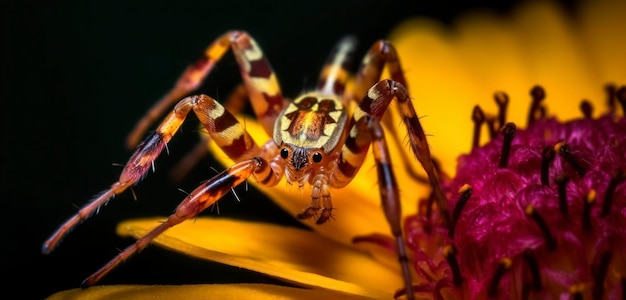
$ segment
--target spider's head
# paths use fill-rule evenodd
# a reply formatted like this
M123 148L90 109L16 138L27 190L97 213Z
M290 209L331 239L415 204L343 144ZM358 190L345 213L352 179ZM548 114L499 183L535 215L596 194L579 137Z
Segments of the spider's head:
M324 172L324 168L332 159L330 153L336 153L335 149L342 137L346 123L347 115L341 100L335 96L323 95L314 92L302 95L289 104L276 120L273 136L274 142L279 145L280 155L285 163L285 175L289 183L298 183L301 187L312 174Z
M285 161L285 177L290 184L294 183L298 183L299 186L303 186L307 181L312 173L317 173L325 164L326 158L325 160L326 155L322 149L318 148L304 148L289 144L283 144L280 149L280 155Z

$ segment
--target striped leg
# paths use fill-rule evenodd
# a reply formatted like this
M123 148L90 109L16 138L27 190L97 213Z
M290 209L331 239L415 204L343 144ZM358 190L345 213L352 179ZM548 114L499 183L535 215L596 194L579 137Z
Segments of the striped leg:
M371 139L373 154L376 162L378 183L382 206L386 218L396 242L397 255L402 269L408 299L413 299L413 285L408 257L403 237L401 222L402 222L402 214L400 198L396 179L392 169L391 156L388 150L384 135L384 132L379 122L369 118L362 118L367 123L367 127Z
M380 80L384 69L386 67L391 79L407 87L407 85L399 57L394 47L389 41L383 40L379 40L371 46L361 63L355 79L353 100L359 102L366 96L368 90ZM396 124L398 124L397 115L392 113L384 115L382 122L386 127L390 140L397 147L404 147L402 139L403 134L398 131ZM404 166L409 174L417 181L427 183L428 179L421 175L406 162ZM410 161L413 159L405 152L400 152L404 161Z
M224 34L207 47L203 55L195 63L188 66L179 78L174 87L153 106L136 125L127 137L126 144L128 148L134 148L142 138L149 127L157 121L165 111L180 99L197 88L230 47L240 67L241 75L251 100L255 113L267 132L271 135L274 121L284 106L281 92L276 75L257 44L247 33L239 31L232 31Z
M369 89L366 96L362 100L354 114L355 121L364 116L371 116L377 120L380 120L390 104L391 100L396 99L402 120L406 127L411 147L414 154L418 159L427 175L436 200L447 227L450 228L451 223L447 205L447 201L445 196L442 192L437 170L432 158L425 134L407 91L406 87L399 82L391 80L382 80Z
M207 130L210 135L229 157L235 161L241 161L252 158L261 153L261 149L238 121L215 100L205 95L187 97L180 101L155 131L140 144L125 166L117 182L81 209L58 229L44 244L42 249L43 253L49 253L56 247L62 238L81 222L88 218L110 199L124 191L129 187L135 184L145 176L156 159L180 127L190 111L193 110L202 124Z
M180 182L185 178L194 167L198 166L200 161L210 153L207 150L207 146L211 137L202 131L201 130L200 139L191 151L190 151L174 166L170 172L170 178L175 182ZM244 108L249 101L249 97L246 89L244 85L240 83L231 93L227 99L228 100L221 102L226 110L234 115L236 115L243 111Z
M398 258L402 269L408 299L413 299L413 286L408 257L403 237L401 222L402 222L402 215L401 204L397 182L392 167L391 157L385 140L384 131L380 123L375 117L369 115L365 115L356 120L341 154L338 164L339 172L335 171L334 179L343 184L347 184L355 175L359 167L364 159L370 145L372 146L372 151L376 163L378 184L381 201L384 213L392 234L395 239Z
M390 79L398 82L405 86L407 86L397 52L391 43L385 40L380 40L372 45L363 59L356 75L354 93L357 98L355 100L359 101L366 95L368 90L381 79L381 76L385 65L390 74Z
M392 233L395 237L399 259L403 271L408 299L413 299L412 285L405 245L402 237L401 218L401 204L396 180L391 167L391 158L388 152L380 121L392 100L397 100L401 116L409 134L410 143L414 153L422 165L428 176L434 193L448 226L450 225L449 215L447 211L447 202L442 192L435 168L431 158L425 135L406 89L400 82L389 80L382 80L370 88L365 96L356 109L350 122L352 126L342 149L335 171L332 175L331 180L333 187L341 187L349 183L356 174L362 164L371 143L378 171L378 180L383 208Z
M184 221L195 217L201 212L212 205L233 188L243 182L250 176L258 170L266 169L267 163L264 159L257 157L252 159L242 161L215 176L209 180L203 183L195 189L179 204L174 213L169 216L167 220L126 248L96 272L83 281L82 286L87 287L95 284L115 268L133 255L148 246L150 242L168 229Z
M347 83L350 78L350 68L353 62L354 57L353 57L357 42L355 38L351 36L348 36L339 41L337 45L330 55L323 68L319 77L317 86L317 90L322 93L334 95L343 95Z
M433 160L423 129L409 96L401 64L396 50L390 42L382 40L375 43L369 50L362 62L355 81L355 95L360 103L355 115L368 114L384 123L388 131L392 132L393 141L399 148L403 146L399 133L395 130L397 122L391 118L392 114L388 114L383 120L383 115L392 99L396 98L400 108L400 117L406 126L412 150L420 162L427 175L427 180L431 186L436 200L448 227L451 225L447 207L447 202L441 188L439 180L440 170ZM385 80L378 82L385 66L390 74L391 80ZM411 175L418 181L426 181L411 168L404 164ZM405 152L401 152L405 161L412 159Z

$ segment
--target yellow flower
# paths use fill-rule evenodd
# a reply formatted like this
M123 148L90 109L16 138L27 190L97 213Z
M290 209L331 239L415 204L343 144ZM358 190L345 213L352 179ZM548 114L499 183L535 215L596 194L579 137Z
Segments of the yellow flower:
M584 98L595 104L596 110L605 106L605 97L602 88L608 82L626 83L626 60L622 56L626 45L626 1L583 1L573 17L569 16L558 6L549 2L532 2L517 8L511 16L504 17L485 12L473 13L460 18L452 29L431 20L416 18L402 23L390 36L400 54L415 104L429 137L432 152L440 161L448 174L455 175L456 157L470 150L473 125L470 118L473 107L478 103L487 111L495 111L496 106L492 99L494 91L505 90L511 98L507 120L525 125L530 100L529 88L538 83L546 89L549 112L565 119L580 115L577 103ZM376 173L370 158L348 188L333 190L333 200L337 208L336 219L320 226L310 224L311 231L260 223L210 218L199 218L176 226L155 240L158 245L196 257L261 272L301 288L256 284L167 286L106 286L60 292L49 299L71 299L75 297L103 298L110 297L134 299L149 298L166 294L168 299L203 298L210 294L220 298L324 299L363 298L390 299L403 284L395 253L371 243L354 243L353 238L375 234L391 235L381 210L376 183L371 180ZM407 150L392 143L391 147L402 197L403 215L415 215L417 199L428 196L428 187L415 182L402 166L401 153ZM284 182L273 188L262 187L249 180L293 216L309 203L310 190L289 186ZM156 226L163 218L125 221L118 226L119 235L141 236ZM258 124L247 118L246 127L258 142L269 139ZM211 152L227 166L232 163L212 144ZM413 274L416 286L425 280ZM421 170L414 159L409 168Z

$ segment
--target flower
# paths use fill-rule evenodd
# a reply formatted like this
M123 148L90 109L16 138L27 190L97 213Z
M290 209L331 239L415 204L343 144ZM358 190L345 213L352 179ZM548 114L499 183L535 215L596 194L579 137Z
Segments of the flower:
M454 298L480 299L495 295L505 299L542 298L561 298L576 294L584 295L586 299L617 298L622 292L626 278L626 186L622 184L626 178L626 119L621 112L611 111L595 119L586 112L585 116L565 123L551 116L533 119L526 129L518 130L513 123L501 124L501 134L485 145L459 157L456 177L445 184L450 207L454 207L453 218L454 230L450 233L439 225L437 217L429 218L424 211L407 218L405 225L406 235L411 249L418 252L429 250L418 267L424 272L439 272L440 277L423 286L421 290L430 289L431 295L437 295L447 288ZM619 90L621 107L626 111L626 85ZM546 93L539 87L534 87L533 94L538 100ZM437 247L420 245L438 238L442 240Z
M413 159L408 168L401 167L404 145L390 144L400 186L405 219L405 236L415 262L413 280L420 295L475 298L494 293L499 296L515 296L526 283L536 284L532 264L536 265L544 288L534 294L552 298L563 293L594 293L587 283L595 281L593 271L607 269L605 295L619 294L619 266L623 266L624 240L625 185L616 186L610 215L602 219L600 207L612 178L620 178L617 171L624 166L624 116L618 111L601 112L605 98L600 88L608 82L626 82L626 60L622 60L626 22L623 18L626 6L622 1L581 2L577 18L568 19L562 9L550 2L532 2L519 7L511 18L503 19L488 13L475 13L461 18L451 31L435 22L419 18L402 23L390 37L400 54L417 111L429 115L421 120L428 133L432 151L450 177L444 185L454 216L454 235L449 235L440 223L437 208L428 211L416 195L427 196L429 191L410 176L407 171L421 169ZM348 187L332 191L335 206L339 208L335 220L321 226L312 225L309 231L269 224L209 218L201 218L178 225L155 240L157 244L197 257L258 271L308 289L256 284L168 286L107 286L57 293L51 299L87 296L95 298L114 294L119 297L138 298L167 294L169 298L186 298L214 293L236 297L253 292L260 298L270 295L293 299L310 297L390 299L403 284L395 253L382 245L390 234L379 204L376 185L369 179L375 172L371 158ZM482 139L473 143L471 115L477 102L488 112L494 91L506 90L509 100L506 121L516 123L506 168L498 168L504 137L489 138L487 129L483 129ZM281 184L271 188L258 187L294 216L308 203L309 191ZM538 83L545 87L547 112L525 129L529 102L528 89ZM117 227L121 235L141 236L158 224L161 218L127 221ZM566 189L567 216L580 219L567 224L558 205L560 173L571 177ZM548 172L548 186L540 183L544 148L555 151ZM584 98L596 109L590 118L565 121L582 115L576 103ZM268 139L258 125L248 118L245 126L258 141ZM584 176L563 154L568 153L583 165ZM226 166L230 164L213 144L212 151ZM512 128L502 122L492 122L496 128ZM585 213L586 202L597 202ZM590 222L591 232L585 233L585 223ZM538 201L539 196L553 201ZM588 212L589 221L581 221ZM593 143L581 142L593 138Z

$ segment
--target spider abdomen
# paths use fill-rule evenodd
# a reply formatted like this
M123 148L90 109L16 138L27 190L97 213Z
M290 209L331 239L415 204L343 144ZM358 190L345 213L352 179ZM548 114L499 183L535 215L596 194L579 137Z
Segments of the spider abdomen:
M307 148L321 148L327 153L333 150L337 145L343 133L346 122L347 115L343 105L337 97L322 96L314 93L309 93L298 98L287 106L277 120L274 130L274 140L277 145L288 143L298 147Z

